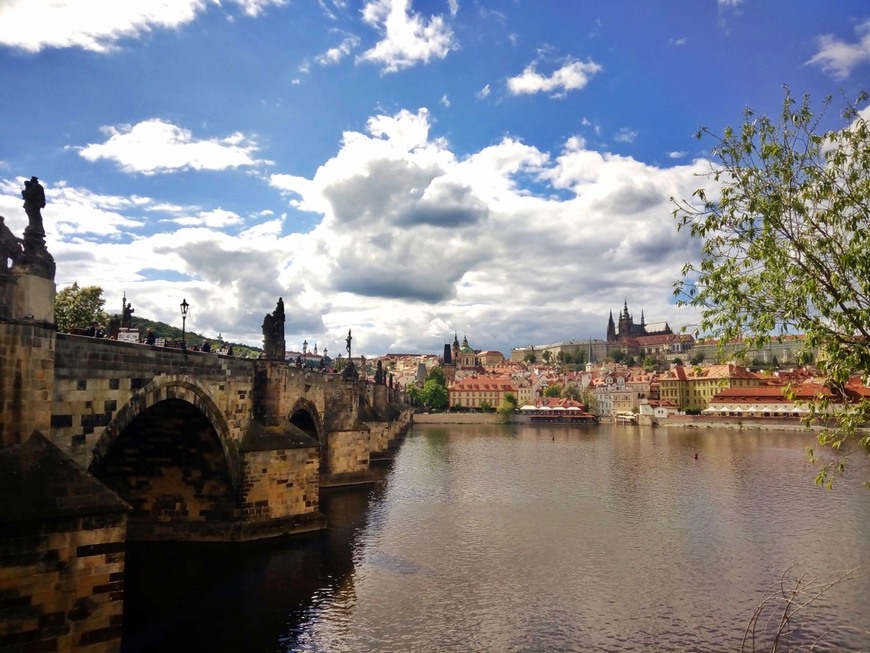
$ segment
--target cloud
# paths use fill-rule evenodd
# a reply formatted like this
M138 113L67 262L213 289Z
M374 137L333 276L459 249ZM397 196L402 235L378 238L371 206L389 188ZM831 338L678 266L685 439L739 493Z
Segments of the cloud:
M220 228L239 224L243 222L242 218L234 212L221 209L216 209L208 211L203 211L194 216L186 216L175 218L173 221L177 224L184 226L204 226L214 228Z
M103 127L102 131L109 137L104 143L75 148L83 159L93 162L103 159L114 161L126 172L150 175L185 170L221 170L255 165L268 162L253 158L257 148L256 143L247 136L238 132L222 139L196 140L190 131L159 119L151 119L135 124Z
M155 29L173 29L191 22L211 4L205 0L125 0L121 2L108 1L54 0L36 0L18 1L0 2L0 45L36 53L47 48L77 48L103 53L115 49L119 40L139 37ZM284 5L287 0L230 0L250 16L257 16L269 5Z
M360 41L358 37L352 35L343 39L339 46L331 48L321 55L316 56L314 61L323 66L333 65L338 63L345 57L349 55L352 51L358 47Z
M626 128L621 128L618 132L614 138L617 142L622 143L633 143L639 132Z
M591 60L584 62L576 60L571 60L548 76L540 75L536 69L537 64L533 63L526 67L520 75L508 79L507 84L508 90L515 95L540 93L538 92L552 93L553 97L563 97L568 91L581 89L585 87L593 76L603 69L600 65Z
M491 92L490 84L486 84L484 87L479 90L476 94L476 98L480 100L487 98Z
M272 185L293 193L296 206L324 213L320 224L308 234L311 260L295 262L297 273L313 281L311 291L331 297L331 313L323 317L328 329L337 317L373 325L363 331L373 337L387 329L384 316L393 315L393 343L417 343L427 324L413 316L434 313L449 323L488 324L505 334L518 332L511 322L528 306L547 313L578 301L574 286L564 279L596 278L596 290L587 310L598 313L602 333L611 297L646 292L667 294L691 250L684 233L678 235L672 223L669 196L690 196L698 182L696 165L660 170L629 158L589 150L581 138L572 137L558 159L509 137L460 160L445 141L431 137L427 110L371 117L364 132L346 132L340 150L309 179L291 175L274 175ZM639 264L649 270L641 280L634 271ZM671 314L659 317L676 322Z
M442 16L433 16L427 21L418 14L410 10L410 0L369 0L362 10L364 22L384 33L384 38L373 47L358 57L359 61L372 62L382 65L384 72L395 72L409 68L419 63L428 63L432 58L443 59L449 52L459 48L452 31Z
M855 27L855 31L859 41L852 43L848 43L829 34L818 37L819 51L805 63L819 66L825 71L830 73L835 79L840 80L847 78L855 68L870 61L870 20L866 20Z
M668 152L667 156L672 159L678 159L687 156L688 152L684 151L670 151L672 152Z
M541 314L547 316L546 339L602 337L608 311L620 309L623 298L643 298L648 320L667 320L675 327L692 320L670 304L670 288L683 263L695 254L691 240L675 230L668 197L690 197L707 162L658 169L629 157L593 149L578 135L565 139L561 151L549 153L510 136L471 153L457 154L447 140L434 133L428 109L372 115L360 130L346 130L335 150L310 176L275 172L268 184L287 199L289 212L307 211L314 225L302 233L286 233L286 216L277 217L266 205L250 207L244 216L219 206L185 206L161 197L116 197L61 183L45 185L49 202L45 211L49 248L58 263L58 283L100 284L110 305L125 293L140 315L176 324L178 303L185 297L192 306L188 326L194 330L254 344L262 342L262 319L282 296L287 309L287 348L299 348L303 339L338 352L351 324L358 352L438 351L453 330L468 331L474 344L504 350L538 340ZM23 178L0 181L0 210L17 234L27 222L19 197Z

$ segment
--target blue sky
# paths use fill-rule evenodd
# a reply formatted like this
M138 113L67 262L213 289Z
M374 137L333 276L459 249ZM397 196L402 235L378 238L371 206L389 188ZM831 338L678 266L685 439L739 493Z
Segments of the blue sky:
M124 292L139 315L177 324L181 299L191 303L188 327L207 334L260 345L262 317L284 297L288 349L299 349L303 340L338 353L352 328L357 353L439 352L456 331L477 348L502 350L554 341L604 336L608 314L627 302L636 319L690 326L696 317L673 303L672 286L683 263L695 256L698 246L676 231L669 197L687 197L702 184L712 143L692 137L702 124L716 132L740 122L745 106L772 115L780 109L785 83L797 94L854 98L870 79L870 5L850 0L712 0L595 2L555 0L172 0L0 0L0 84L6 91L0 107L0 212L17 234L27 225L19 195L24 179L37 174L47 190L44 217L48 245L57 262L57 284L101 285L111 312L119 312ZM824 125L840 126L833 108Z

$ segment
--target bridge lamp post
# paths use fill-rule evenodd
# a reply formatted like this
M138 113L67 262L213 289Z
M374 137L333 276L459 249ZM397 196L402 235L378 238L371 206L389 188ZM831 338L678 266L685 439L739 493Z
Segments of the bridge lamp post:
M182 320L182 350L186 358L187 355L185 335L186 319L190 305L186 301L186 297L180 305L180 309Z

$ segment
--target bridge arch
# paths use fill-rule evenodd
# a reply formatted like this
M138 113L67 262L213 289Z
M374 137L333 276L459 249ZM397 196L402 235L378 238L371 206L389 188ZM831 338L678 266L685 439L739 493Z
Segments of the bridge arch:
M315 404L307 398L302 397L298 399L288 414L288 421L295 426L303 431L322 444L324 443L323 421Z
M328 473L328 436L324 430L322 420L315 404L304 397L298 399L289 413L288 420L294 426L305 432L320 443L320 473Z
M174 538L207 528L208 524L232 521L238 484L237 454L229 442L229 425L209 392L187 376L159 376L132 396L116 414L95 446L90 471L134 506L129 523L132 539Z

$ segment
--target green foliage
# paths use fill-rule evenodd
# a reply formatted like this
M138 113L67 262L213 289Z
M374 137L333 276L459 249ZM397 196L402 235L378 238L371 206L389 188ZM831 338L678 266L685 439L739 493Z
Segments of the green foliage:
M579 399L586 407L586 412L597 414L598 408L598 402L595 394L591 387L589 387L582 392Z
M690 364L694 366L699 365L703 362L705 358L705 354L700 351L693 355L690 359Z
M562 389L563 389L561 384L556 383L546 387L543 392L544 397L560 397L562 394Z
M502 402L497 411L500 415L505 416L512 414L517 408L518 401L516 396L512 393L505 393L503 396Z
M422 391L422 395L423 405L435 409L441 409L446 408L449 402L449 396L446 387L435 379L430 377L424 384Z
M488 413L494 412L495 409L491 405L488 400L484 399L480 403L479 407L481 412Z
M422 389L416 386L411 385L407 387L407 392L409 400L412 406L422 406L424 402L423 401L423 393Z
M787 89L779 118L757 116L747 109L741 126L716 136L704 127L697 136L712 136L717 140L712 152L718 161L709 174L709 185L696 191L692 200L676 200L674 214L680 229L686 229L702 243L700 263L686 263L674 289L679 303L701 309L700 331L721 338L724 343L740 337L746 351L758 350L772 340L790 333L804 333L800 355L819 349L819 367L836 393L854 372L866 376L870 368L870 136L870 128L856 106L868 99L865 93L844 108L842 128L820 133L820 122L831 99L826 100L819 115L814 114L807 95L799 103ZM822 433L819 441L843 454L853 444L870 451L870 436L856 429L870 417L870 402L862 401L837 414L837 426ZM839 468L839 461L822 466L817 481L829 485L828 473ZM825 410L824 401L810 408Z
M613 349L608 352L608 356L616 363L621 363L627 358L627 354L621 350L617 349Z
M534 353L530 352L524 356L523 361L530 364L533 364L537 362L537 359Z
M580 400L581 392L579 387L575 384L568 384L563 391L562 396L578 401Z
M446 388L447 387L446 380L443 369L439 366L433 366L427 373L426 381L430 381L431 380L436 382Z
M702 409L698 407L688 407L684 411L686 415L693 416L697 416L702 414Z
M103 309L105 301L102 288L98 286L79 287L78 283L74 282L73 284L57 292L55 299L55 322L59 331L67 332L75 328L86 328L95 322L105 325L109 317Z
M549 364L551 363L553 358L552 354L549 350L545 350L542 355L542 358L545 363Z

